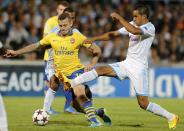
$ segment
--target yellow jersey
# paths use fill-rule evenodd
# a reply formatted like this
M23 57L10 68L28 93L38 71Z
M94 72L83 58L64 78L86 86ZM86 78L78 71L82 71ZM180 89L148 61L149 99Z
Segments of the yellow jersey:
M53 32L55 32L56 29L57 31L58 25L58 16L54 16L50 18L46 21L44 28L44 36L45 36ZM52 54L50 53L49 53L49 49L48 49L46 50L45 51L44 55L44 59L46 62L49 58L49 54Z
M66 76L70 76L71 74L77 70L84 68L84 65L81 63L79 58L78 55L80 47L83 46L87 48L89 48L91 44L83 44L83 42L86 38L87 37L78 32L74 32L70 35L66 36L61 36L60 31L58 32L49 34L43 38L40 42L41 45L50 45L52 48L54 61L56 72L56 76L58 76L58 73L61 72Z

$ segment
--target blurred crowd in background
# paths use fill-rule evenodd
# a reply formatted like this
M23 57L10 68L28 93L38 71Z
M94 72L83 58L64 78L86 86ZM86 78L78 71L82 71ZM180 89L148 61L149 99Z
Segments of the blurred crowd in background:
M111 20L110 13L115 11L121 14L125 18L129 21L133 20L132 19L132 10L135 4L139 3L148 4L151 10L150 21L155 25L156 29L156 36L150 52L150 58L149 60L151 64L156 65L160 64L179 63L184 62L184 0L160 0L155 1L135 0L68 0L73 8L77 12L76 25L79 30L85 35L89 37L96 36L104 33L110 31L119 29L122 26L118 23ZM6 47L14 49L18 49L30 43L36 42L42 38L43 34L43 30L45 21L50 17L56 15L56 11L57 1L51 0L0 0L0 41L2 41ZM125 59L127 51L128 43L128 36L120 36L109 41L103 42L100 41L96 43L101 47L102 51L102 55L99 62L114 62L119 61ZM41 60L43 57L43 49L42 51L34 52L18 58L18 59L35 60ZM87 55L81 55L82 57Z

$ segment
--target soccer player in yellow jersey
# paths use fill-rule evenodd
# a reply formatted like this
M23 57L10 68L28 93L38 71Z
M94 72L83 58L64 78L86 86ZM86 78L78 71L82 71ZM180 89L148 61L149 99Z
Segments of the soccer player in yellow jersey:
M64 93L66 98L66 102L64 108L66 112L75 113L76 113L76 109L79 112L85 113L85 111L81 107L74 94L72 90L64 90ZM53 114L56 113L52 110L51 109L52 102L54 98L55 94L52 89L49 89L46 93L44 101L44 105L43 109L47 111L49 114ZM49 59L47 62L46 71L47 77L50 81L51 76L55 74L55 69L53 68L54 62L52 55L52 54L49 55ZM95 110L96 115L97 115L103 120L106 125L111 125L111 121L110 117L105 114L105 109L103 108L99 108ZM68 7L66 9L65 7L64 13L68 13L72 20L75 21L75 17L76 13L75 12L72 8ZM72 75L66 76L70 79L73 79L79 75L83 73L84 73L84 69L81 69L76 71L72 73L70 74ZM85 92L88 99L92 99L92 94L87 84L85 84ZM75 28L73 28L72 31L74 33L81 33ZM59 24L57 28L56 26L54 32L58 32L60 30L59 26ZM86 69L90 69L90 66L88 66L84 68ZM59 86L61 87L62 86L63 88L63 85Z
M65 13L58 17L58 22L60 29L61 30L55 33L52 33L44 37L43 39L36 43L25 47L16 51L12 50L7 50L5 55L3 56L9 57L13 57L26 53L30 52L43 47L49 46L51 47L53 51L53 55L56 72L55 75L52 76L50 80L50 87L53 91L53 92L57 91L58 88L60 83L59 82L58 75L61 71L65 76L70 76L74 73L80 71L85 68L83 64L82 65L79 58L78 57L78 53L81 46L85 47L92 52L93 56L93 57L90 63L86 68L87 69L91 69L97 62L101 52L100 53L100 48L94 44L83 44L83 42L86 38L85 36L78 32L72 32L72 27L73 23L71 18L70 18L69 14ZM79 85L79 87L74 89L74 93L84 110L88 119L89 119L91 123L91 127L96 127L101 126L101 124L97 119L95 113L95 112L91 99L88 99L85 92L85 88L83 85Z
M51 103L52 105L51 100L54 99L54 94L50 92L47 92L49 88L49 85L50 77L55 73L54 68L52 53L52 49L46 49L44 55L45 66L44 67L44 75L45 87L44 85L45 95L43 109L47 111L47 113L51 114L55 114L59 113L55 111L50 107ZM69 3L65 1L62 1L57 3L57 7L56 12L57 10L57 16L54 16L48 19L45 24L44 29L44 36L45 36L51 33L56 32L59 30L58 21L58 16L62 14L64 11L69 5ZM74 113L76 113L76 110L71 106L72 100L72 92L70 91L64 91L64 93L66 100L65 104L64 109L65 112ZM47 104L50 103L49 105Z
M47 113L52 114L58 114L58 112L57 112L51 108L52 102L54 98L54 92L50 91L49 86L49 82L51 77L55 72L53 59L52 54L52 49L50 48L45 51L44 58L45 63L44 70L44 76L45 84L44 88L45 92L45 96L44 100L43 109L47 111ZM58 19L57 21L59 15L66 11L66 12L70 14L73 20L75 20L75 12L70 8L68 8L69 4L68 2L64 1L57 3L57 16L54 16L48 19L45 24L44 31L44 36L45 36L51 33L56 32L59 30L58 21ZM73 100L72 95L73 97L73 95L72 91L68 90L70 91L64 91L64 93L66 100L64 107L64 111L67 112L72 113L76 113L76 108L77 110L77 111L81 111L81 110L77 102L78 101ZM87 86L86 90L88 93L89 94L91 93L88 87ZM79 31L77 29L73 29L73 32ZM72 107L73 105L75 108L75 109ZM71 104L72 102L72 106Z

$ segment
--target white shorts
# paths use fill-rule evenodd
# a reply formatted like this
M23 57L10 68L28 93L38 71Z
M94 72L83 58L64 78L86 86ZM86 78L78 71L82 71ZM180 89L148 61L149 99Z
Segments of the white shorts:
M137 95L144 96L148 96L148 68L144 65L138 62L135 62L135 60L128 60L126 59L125 61L117 62L118 63L109 64L110 68L111 66L112 68L116 73L119 79L122 80L128 77L130 80L131 84L132 84L135 91Z
M0 95L0 131L8 131L8 126L6 113L3 100L1 94Z
M45 70L45 74L47 78L46 80L50 81L50 79L55 73L55 71L54 60L48 60L50 61L46 61Z

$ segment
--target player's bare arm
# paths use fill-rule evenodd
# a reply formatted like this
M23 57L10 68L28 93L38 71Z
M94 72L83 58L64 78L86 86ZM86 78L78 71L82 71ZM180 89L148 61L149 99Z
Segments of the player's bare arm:
M17 51L11 50L7 50L5 55L3 56L8 57L16 57L16 56L31 52L36 50L42 47L42 44L41 46L39 42L35 43L34 43L22 48L23 49L15 50Z
M115 12L111 14L112 19L115 20L116 20L121 23L123 27L125 27L127 31L133 34L142 34L142 33L141 29L136 27L131 24L117 13L115 13Z
M106 41L112 39L114 37L116 37L120 35L119 31L117 30L118 31L114 31L108 32L104 34L90 38L86 40L85 39L85 44L87 44L91 43L95 41Z
M98 61L101 54L101 49L95 44L93 44L87 49L92 53L93 57L90 62L90 64L89 64L85 67L85 71L89 71L90 70L95 66Z

